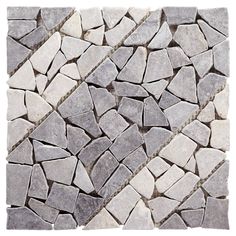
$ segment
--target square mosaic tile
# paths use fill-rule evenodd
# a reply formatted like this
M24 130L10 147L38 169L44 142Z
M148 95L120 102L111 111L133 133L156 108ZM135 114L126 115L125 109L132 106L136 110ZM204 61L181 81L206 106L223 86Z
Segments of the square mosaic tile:
M192 7L166 7L152 11L146 9L102 8L79 9L69 8L9 7L7 11L9 29L7 38L8 104L7 118L8 122L7 193L7 229L54 229L58 230L82 227L86 229L100 229L121 227L125 229L184 229L197 227L223 229L228 229L228 191L227 184L229 164L225 154L229 149L228 88L229 66L228 16L226 8L199 9Z

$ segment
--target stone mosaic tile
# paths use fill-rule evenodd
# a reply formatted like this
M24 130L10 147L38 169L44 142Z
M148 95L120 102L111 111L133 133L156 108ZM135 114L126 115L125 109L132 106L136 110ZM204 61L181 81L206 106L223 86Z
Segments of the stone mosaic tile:
M194 7L168 7L151 11L147 9L103 8L78 9L70 8L8 7L8 22L7 51L9 80L7 118L8 122L7 159L7 229L65 230L80 227L84 229L101 229L122 227L124 229L184 229L197 227L223 229L228 229L228 190L227 186L229 162L226 158L226 153L229 149L229 120L227 119L229 87L227 81L229 70L228 15L226 8L208 9L198 9Z

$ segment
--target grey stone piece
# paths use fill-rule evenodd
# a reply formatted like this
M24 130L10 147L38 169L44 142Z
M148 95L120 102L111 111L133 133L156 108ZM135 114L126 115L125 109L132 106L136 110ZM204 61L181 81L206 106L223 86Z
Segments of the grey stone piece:
M9 74L13 72L29 55L31 52L31 50L20 44L10 37L8 35L7 40L7 73Z
M112 174L119 164L115 157L108 151L106 151L98 160L93 167L93 168L90 175L92 182L97 193Z
M200 9L198 10L198 14L211 26L220 32L227 36L228 36L228 13L227 8L213 8L209 9Z
M129 14L138 25L149 13L149 9L147 8L140 8L133 7L129 8L128 12Z
M224 160L226 156L225 153L219 150L211 148L200 148L198 152L195 155L196 160L199 174L199 176L201 179L205 179L220 162Z
M100 47L103 43L103 40L104 36L105 26L103 25L99 27L100 28L92 29L89 30L85 33L84 38L85 40L90 42L96 45L100 45Z
M29 207L44 220L51 223L54 223L59 213L59 210L56 209L48 206L44 203L38 200L31 198L30 199L28 203Z
M173 37L173 38L181 47L187 55L191 57L201 53L202 52L207 50L208 46L208 44L204 37L203 33L200 30L199 26L196 24L192 24L190 25L179 25Z
M226 229L229 229L228 214L228 199L218 199L210 197L208 197L207 200L205 213L202 225L203 228Z
M73 213L75 209L76 200L78 196L79 190L79 189L72 186L68 186L54 182L51 188L51 190L45 204L56 209L68 212Z
M93 215L99 210L103 203L103 199L98 197L94 197L83 193L79 193L78 197L76 201L75 207L74 216L79 226L84 225L88 222Z
M200 80L197 86L197 92L200 105L203 105L213 96L225 85L226 81L226 77L213 73L208 73L204 78Z
M28 34L24 36L24 37L20 39L20 43L21 43L31 49L32 49L42 42L48 37L48 33L46 29L43 25L41 25Z
M194 68L191 66L186 67L184 66L179 70L175 76L171 81L167 88L170 92L179 97L184 99L185 100L193 103L197 103L196 86L196 78Z
M119 220L120 223L123 224L125 223L127 218L128 218L130 213L137 203L141 197L130 185L128 185L119 193L106 205L106 209Z
M168 120L172 131L175 131L179 129L198 111L199 107L198 105L192 104L184 101L180 101L174 105L164 110L164 112L165 116Z
M154 51L149 54L148 59L147 66L143 82L150 82L158 80L169 77L173 75L173 69L169 58L166 49L161 49L163 50Z
M128 230L149 230L154 229L154 224L152 220L151 215L150 209L146 207L142 199L141 201L141 198L131 213L124 226L123 229Z
M126 17L123 17L119 24L117 25L113 28L105 32L105 36L107 44L113 47L119 44L131 31L135 26L136 25L135 22L130 19Z
M164 90L161 96L161 98L159 102L159 106L163 109L166 109L172 106L181 101L180 99L172 94L166 90Z
M113 81L112 83L112 87L113 85L115 95L123 97L147 97L148 95L147 91L142 87L140 85L134 84L127 82L121 82Z
M135 124L131 126L120 135L119 135L111 146L110 149L111 151L117 159L119 161L120 161L130 154L133 151L144 143L143 137L142 136L139 131L138 128L137 124Z
M146 148L146 152L149 157L154 156L160 149L163 145L165 145L170 138L173 134L172 132L163 128L153 127L145 134L144 135L144 139Z
M226 39L226 37L218 31L214 29L210 26L204 21L202 20L198 20L197 22L206 38L209 47L212 47L222 42Z
M144 126L168 126L169 123L168 122L164 114L154 99L154 98L150 96L150 97L144 99Z
M24 230L30 230L28 229L35 230L50 230L52 229L52 225L51 224L46 222L43 220L31 210L25 207L20 207L16 208L7 208L7 212L8 216L7 221L7 229Z
M167 163L162 159L158 156L154 158L147 164L147 168L151 171L153 175L157 178L165 172L170 168L170 165Z
M121 115L114 109L107 111L99 120L99 125L105 134L112 140L113 140L126 129L129 125Z
M30 138L36 139L37 140L42 141L58 146L62 148L66 148L67 146L67 140L65 135L66 131L65 123L64 121L59 114L55 111L54 111L30 134Z
M153 199L148 201L148 205L152 213L153 218L155 223L158 223L168 216L179 204L179 202L175 200L170 199L165 197L157 197ZM164 206L166 207L163 207Z
M133 99L125 97L123 97L120 102L119 105L118 109L118 113L125 117L133 123L135 123L141 127L142 127L142 119L143 109L144 105L143 102Z
M111 58L111 59L116 65L119 69L122 69L129 59L133 53L133 47L124 47L122 46L120 47L112 54L110 58Z
M203 124L199 121L197 120L195 120L183 128L182 133L184 134L195 141L196 142L203 146L207 146L208 145L211 132L211 131L207 126Z
M68 157L71 155L69 152L59 147L54 146L50 145L45 145L39 141L33 140L34 151L35 159L36 162L40 162L45 161L57 159Z
M91 139L85 132L85 131L79 128L71 126L72 125L67 125L67 135L68 145L67 147L70 152L74 155L76 155Z
M130 82L139 84L142 82L145 69L146 65L147 52L146 48L142 47L138 47L134 54L133 55L118 75L117 78L118 80Z
M215 119L215 110L214 103L211 101L202 109L197 118L199 121L207 123L210 122Z
M61 183L69 185L71 184L74 174L77 162L77 158L73 156L63 159L55 160L54 160L43 162L42 163L43 168L45 172L47 179Z
M183 66L191 64L191 62L188 57L181 48L176 46L177 47L171 47L167 48L167 52L173 68L175 69L180 67Z
M6 167L6 184L7 188L6 203L9 205L20 206L24 206L25 204L31 174L32 170L31 166L16 164L7 164Z
M165 229L170 230L171 228L171 230L175 229L176 230L180 230L187 229L187 227L182 218L176 213L175 213L169 217L159 228L160 229Z
M165 159L166 159L182 167L186 164L194 152L197 147L197 144L191 140L191 139L184 135L180 133L181 134L178 134L171 140L169 144L164 147L160 152L159 155Z
M63 118L73 117L74 116L82 113L87 112L93 109L93 104L92 100L88 87L87 83L83 82L61 105L59 105L58 109Z
M166 48L168 46L172 39L172 34L168 25L167 22L164 22L157 33L149 44L148 47L148 48L153 49L159 49Z
M86 82L94 84L102 87L106 87L113 81L114 81L118 73L118 72L114 63L108 58L107 58L86 78Z
M77 66L77 64L75 63L70 63L66 64L60 68L60 73L61 73L75 80L79 80L81 79L79 73Z
M161 18L162 11L160 9L151 13L139 27L124 41L124 45L128 46L131 45L145 45L148 41L152 39L155 34L158 30L160 26Z
M43 95L42 94L44 91L47 85L48 81L48 80L47 76L46 76L42 74L38 74L35 79L36 83L37 90L39 95Z
M204 214L204 209L198 209L194 210L187 210L181 211L181 216L185 222L186 222L188 226L192 228L199 227L201 226Z
M54 229L57 230L65 230L76 229L77 225L77 224L72 215L70 214L59 214L54 224Z
M229 41L226 40L217 45L213 47L213 52L214 64L214 68L222 73L227 76L229 76L230 72L229 63Z
M88 166L97 160L102 153L104 152L111 146L112 142L106 137L101 137L96 139L95 139L88 145L81 150L78 156L78 160L79 158L85 166Z
M134 151L125 158L122 163L128 167L133 173L137 171L141 165L145 163L147 159L147 156L142 146L141 146Z
M70 7L66 8L41 8L41 14L42 20L47 29L47 30L51 30L56 27L60 25L59 24L63 22L63 20L67 17L73 12L73 8L69 8Z
M18 39L22 38L24 36L29 33L36 28L36 21L34 20L8 20L8 35L13 38Z
M7 19L10 20L17 20L21 19L26 20L36 19L37 16L39 12L40 8L38 7L7 7Z
M227 196L228 194L228 186L227 186L229 171L229 163L230 162L226 161L212 174L202 186L204 190L208 192L212 197L218 197Z
M97 115L100 116L107 111L116 106L115 96L110 93L107 89L103 88L97 88L93 86L90 86L89 88L93 101L96 111Z
M28 196L33 197L40 199L47 199L49 187L45 176L43 170L39 164L34 164L36 165L33 165L32 171L30 184L28 192Z
M196 172L196 161L194 156L192 156L184 167L184 169L190 171L194 173Z
M127 169L123 164L120 164L119 166L109 179L100 190L98 193L101 196L105 199L110 197L120 189L131 176L132 174L132 172Z

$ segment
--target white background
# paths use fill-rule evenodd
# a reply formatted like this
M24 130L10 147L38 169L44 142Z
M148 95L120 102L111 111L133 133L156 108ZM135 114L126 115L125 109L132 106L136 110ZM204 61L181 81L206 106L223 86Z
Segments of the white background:
M236 108L235 106L236 102L236 53L235 49L236 45L236 9L234 5L235 1L233 0L160 0L76 0L5 0L1 0L0 3L0 235L11 235L16 234L33 235L63 235L67 233L71 235L89 235L96 234L97 236L102 235L117 235L121 234L126 235L133 233L139 235L143 235L143 233L151 235L186 235L190 233L194 236L199 234L204 235L210 234L216 236L224 234L225 235L236 235L236 147L235 143L236 135ZM155 9L165 6L195 6L199 8L228 7L230 22L231 71L231 75L228 81L230 85L230 104L229 117L231 121L231 149L227 156L230 161L230 168L229 187L230 193L229 198L230 202L229 209L230 231L198 229L191 229L183 231L163 231L157 230L145 232L141 231L132 232L128 231L122 231L118 229L94 231L81 231L80 229L68 231L49 231L45 232L37 231L9 231L5 230L6 226L6 216L5 193L6 184L5 173L5 159L7 155L6 147L7 133L7 125L6 118L7 102L6 95L7 85L6 83L8 76L6 72L7 68L6 63L6 46L7 24L6 6L29 6L52 7L75 7L78 9L92 7L96 6L102 8L103 6L122 7L139 7Z

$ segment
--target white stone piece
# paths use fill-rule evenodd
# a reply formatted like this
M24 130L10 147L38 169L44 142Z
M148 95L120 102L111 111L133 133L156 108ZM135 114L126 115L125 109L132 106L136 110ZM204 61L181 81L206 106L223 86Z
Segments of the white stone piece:
M133 53L134 50L133 47L121 47L123 46L119 47L114 53L112 53L111 57L110 57L112 61L116 64L119 69L122 69L125 65Z
M98 8L87 8L89 9L84 9L80 11L81 15L82 23L82 27L84 31L88 30L89 29L97 27L103 25L103 20L101 10Z
M214 105L212 101L210 101L202 110L199 114L197 118L200 121L206 123L210 122L215 119L215 109Z
M103 43L103 40L104 36L105 26L103 25L98 28L89 30L84 34L84 38L85 40L90 42L96 45L100 45L100 47Z
M79 80L81 79L80 76L76 63L70 63L68 64L67 64L61 67L60 69L60 73L65 75L75 80Z
M39 95L43 95L42 94L44 91L46 87L48 80L47 76L46 76L42 74L38 74L35 79L36 81L36 85Z
M158 156L156 157L150 161L147 165L147 167L152 173L156 178L158 177L165 172L170 168L170 165L167 163L162 159Z
M192 172L195 173L196 169L196 161L194 157L195 156L192 156L184 167L184 169Z
M148 14L149 13L149 9L147 8L139 8L133 7L128 10L128 11L130 15L134 20L138 25Z

